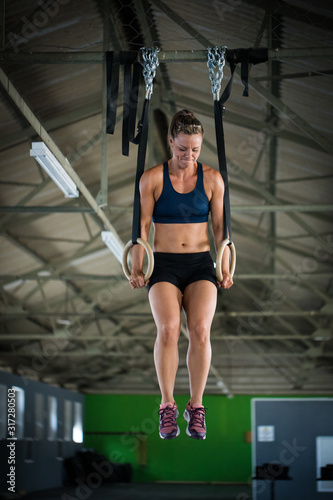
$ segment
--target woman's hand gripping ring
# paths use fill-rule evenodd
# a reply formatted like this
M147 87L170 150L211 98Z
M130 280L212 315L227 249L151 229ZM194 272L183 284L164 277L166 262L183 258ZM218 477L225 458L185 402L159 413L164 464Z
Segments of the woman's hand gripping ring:
M230 247L231 256L230 265L230 271L231 277L233 277L236 265L236 250L234 244L228 239L224 239L226 240L223 240L218 250L216 260L216 273L218 281L222 282L223 280L222 267L222 259L223 253L227 245L228 246Z
M149 244L144 240L138 237L136 242L144 247L147 254L148 259L148 263L147 270L144 277L146 283L151 276L154 268L154 256L151 248ZM129 280L131 275L128 264L128 255L130 250L133 245L132 239L125 246L123 255L122 264L123 271L127 279Z

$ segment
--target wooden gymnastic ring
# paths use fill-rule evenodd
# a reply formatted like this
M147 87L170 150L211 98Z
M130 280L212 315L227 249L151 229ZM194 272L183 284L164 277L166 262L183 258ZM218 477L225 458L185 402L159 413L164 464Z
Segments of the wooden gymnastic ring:
M224 239L226 240L223 240L218 250L216 260L216 273L218 281L222 282L223 280L222 267L222 259L223 253L227 245L228 246L230 247L231 256L230 267L230 271L231 277L233 277L236 265L236 250L234 244L228 239Z
M144 240L140 238L137 238L137 242L144 247L147 254L148 259L148 263L147 270L144 277L145 282L147 282L151 276L154 268L154 256L151 248L149 244ZM129 281L131 273L128 266L128 257L129 251L133 245L132 240L129 240L124 249L122 263L123 272Z

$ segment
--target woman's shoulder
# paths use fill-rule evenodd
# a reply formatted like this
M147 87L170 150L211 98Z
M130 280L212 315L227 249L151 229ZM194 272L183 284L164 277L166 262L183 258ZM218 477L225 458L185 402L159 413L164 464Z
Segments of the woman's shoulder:
M152 167L151 167L144 172L146 174L151 175L155 175L161 172L163 172L163 163L161 163L156 165Z
M206 180L219 183L222 182L223 184L223 180L221 175L220 172L204 164L202 164L202 167L205 180Z
M163 178L163 163L156 165L148 169L142 174L141 179L140 181L142 185L155 185L160 182Z

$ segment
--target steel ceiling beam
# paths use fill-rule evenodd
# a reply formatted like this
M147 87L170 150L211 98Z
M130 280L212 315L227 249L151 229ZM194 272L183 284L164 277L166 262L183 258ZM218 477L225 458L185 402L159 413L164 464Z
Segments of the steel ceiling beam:
M22 206L23 205L31 200L52 181L51 180L48 176L48 178L46 178L39 184L31 190L29 191L30 192L18 201L18 205ZM0 230L6 227L6 225L10 222L13 217L9 214L8 213L0 219Z
M262 245L267 244L267 236L264 234L259 236L250 231L247 227L242 224L237 220L233 220L233 226L236 232ZM283 238L279 238L276 242L276 246L280 249L285 251L293 255L300 257L309 258L313 258L313 252L311 253L298 247L292 247L282 242ZM295 272L297 275L297 270L293 270L292 274L288 271L285 275L289 276L295 276ZM332 250L327 250L328 256L332 254ZM308 233L304 237L309 238ZM321 235L322 238L328 235ZM291 235L288 239L292 239ZM331 243L327 243L328 247Z
M84 120L101 114L101 102L97 101L76 110L65 113L60 116L44 121L44 127L50 132L54 131L58 129ZM3 134L0 138L0 151L15 146L24 142L36 134L35 130L30 126L14 132L16 133Z
M48 262L35 251L31 249L26 245L21 242L18 238L12 235L8 232L5 232L3 235L10 243L31 258L36 262L39 264L46 265Z
M281 317L277 317L276 320L280 325L290 331L294 337L293 339L295 342L299 342L305 345L309 349L312 345L311 338L309 339L301 334L289 321L288 323ZM288 381L294 383L295 382L293 376L291 372L293 367L287 366L277 365L274 359L272 360L269 358L265 358L272 368L279 372L283 377L286 377ZM248 288L241 283L237 284L251 299L256 306L260 308L260 302L257 297L252 290ZM291 350L294 348L294 344L286 338L281 341L285 346L287 348ZM259 346L251 344L252 349L260 349L260 352L265 353ZM265 330L269 332L270 331L275 335L270 326L265 325ZM268 290L267 283L264 283L266 292ZM269 339L266 339L266 344L270 345ZM274 285L270 288L274 291ZM267 298L270 299L270 293ZM288 303L291 301L289 299Z
M140 341L153 341L155 340L147 335L135 335L127 338L114 336L118 331L121 331L122 326L118 324L118 327L111 331L111 335L105 336L92 335L72 336L65 334L60 334L56 332L52 334L28 333L0 333L0 343L10 341L51 340L56 341L65 339L71 342L78 342L91 341L104 343L109 342L120 343L129 341L133 342ZM289 340L300 341L299 337L292 334L258 334L244 335L246 334L236 335L225 334L221 335L211 335L211 341L235 341L240 340L250 342L256 340L280 341ZM309 340L313 340L312 335L301 335L302 339ZM187 335L184 336L188 339Z
M66 280L75 281L113 281L117 282L125 279L123 275L89 274L69 274L63 273L60 275L49 273L45 274L36 272L32 272L23 275L19 274L13 275L0 274L0 282L27 281L33 281L37 280L44 281L68 281ZM261 280L281 280L285 281L287 277L291 276L289 273L281 273L277 274L267 273L237 273L236 271L235 276L236 281L244 281L249 280L254 281ZM303 272L305 273L293 273L292 277L303 279L319 279L326 278L328 279L333 278L333 272L317 272L309 273Z
M101 147L100 185L100 188L96 198L97 203L100 207L108 205L108 143L106 131L105 129L100 131ZM103 52L108 52L110 48L110 41L116 36L112 19L110 5L110 0L104 0L102 3L104 11L103 22ZM102 69L102 94L101 98L102 118L102 124L107 123L107 64L105 59Z
M316 77L321 76L331 75L333 74L333 70L318 70L316 71L312 71L293 73L276 75L272 76L268 76L254 77L254 80L259 81L257 82L263 81L280 80L300 78Z
M294 111L288 106L282 102L279 98L275 96L261 84L253 78L249 76L248 81L249 85L262 97L276 109L285 116L301 130L306 133L307 137L312 138L311 139L316 141L326 152L333 154L333 148L330 141L323 135L315 129L310 125ZM240 74L238 70L235 71Z
M76 123L91 117L98 116L101 114L101 102L96 102L81 109L67 113L56 118L52 119L46 121L44 126L50 132L71 124ZM227 123L230 123L257 131L267 130L268 124L263 121L255 120L247 116L241 115L228 110L223 120ZM18 131L14 134L3 135L0 139L0 151L24 142L36 133L31 126ZM314 149L323 150L323 148L315 141L312 138L303 136L290 131L275 131L275 134L280 138ZM198 110L202 113L208 115L212 114L212 107L199 102L186 96L177 95L177 101L182 102L186 106ZM160 101L170 104L169 100L162 97ZM260 79L254 78L254 80L260 81Z
M300 117L291 109L282 103L278 97L274 96L271 92L254 80L249 76L248 80L249 84L266 100L276 109L284 114L294 123L310 137L311 137L329 153L333 153L333 148L328 139L314 129L304 120ZM207 49L207 47L211 47L212 45L208 39L204 37L184 19L160 0L152 0L153 4L159 8L163 12L181 28ZM269 48L269 61L276 58L272 58L272 53L276 55L279 54L278 60L283 59L283 49L275 48ZM303 53L309 51L308 54L313 53L314 55L313 49L309 48L310 49L303 49ZM159 54L159 61L163 61L163 54ZM330 50L333 56L333 50L331 47L326 54L326 56ZM205 59L207 62L207 50L205 50ZM239 75L240 73L239 67L236 70ZM294 51L298 49L290 49Z
M0 3L0 49L2 52L5 48L5 4L5 0L1 0Z
M252 130L260 132L269 132L270 128L270 124L264 121L256 120L245 115L241 115L233 112L228 109L226 109L224 118L223 119L225 123L229 123ZM306 147L322 151L324 151L323 147L310 137L305 137L291 131L283 130L274 130L274 134L280 139L286 140ZM181 102L183 106L186 106L199 112L207 116L213 116L213 105L208 105L198 101L198 100L185 96L179 94L177 97L177 101Z
M106 352L100 351L96 352L82 351L60 351L57 353L57 357L74 358L82 357L84 358L88 357L105 358L135 358L141 359L147 358L151 359L152 355L152 352L143 353L141 352L122 352L110 351ZM248 352L238 353L240 352L214 354L215 359L253 358L255 359L268 357L277 358L306 358L309 356L306 350L301 352L259 352L261 353ZM33 358L38 356L39 352L29 352L21 353L23 352L16 353L12 351L0 352L0 358ZM333 352L323 352L320 357L329 359L333 359ZM39 355L43 356L43 351L41 350Z
M117 240L119 241L120 245L124 247L124 244L118 235L115 229L88 189L48 133L31 109L16 89L2 68L0 68L0 82L2 86L15 105L31 125L42 140L47 146L57 159L65 170L70 176L75 183L81 193L103 223L106 229L112 232Z
M257 212L261 213L274 212L308 212L312 213L317 212L333 212L333 205L329 204L304 205L290 204L277 205L275 204L261 205L263 204L256 205L233 205L232 209L233 213L240 213ZM28 213L41 213L45 214L62 213L86 213L91 214L96 212L92 207L84 206L73 206L65 204L66 205L50 206L26 206L22 205L14 206L0 206L0 213ZM105 213L113 213L117 214L128 213L132 213L133 208L129 206L111 206L113 205L102 208Z
M101 52L74 52L26 52L0 51L0 63L31 64L102 64L105 60L105 53ZM286 48L272 49L268 50L268 59L273 60L294 59L329 58L333 56L333 47L310 47L308 48ZM201 50L184 50L160 51L158 57L160 63L207 62L207 49ZM202 45L208 48L214 46L210 41L191 28L194 37L198 42L202 41ZM180 27L185 28L185 23L184 19Z
M1 313L0 322L10 319L19 319L32 317L57 317L61 318L65 316L69 318L74 317L82 318L101 319L107 319L125 316L129 318L133 316L138 318L147 317L151 317L151 312L137 312L101 312L95 311L92 316L92 312L67 312L61 311L49 313L40 310L36 311L16 312L7 312L5 310ZM216 312L215 316L218 317L220 316L228 318L251 317L298 317L315 316L329 317L333 316L333 307L332 309L322 310L283 310L279 311L273 310L251 311L220 311Z
M294 339L299 341L305 343L306 347L310 347L312 345L308 340L308 339L301 334L289 321L287 325L286 325L282 317L281 316L277 316L277 321L294 335ZM253 302L258 308L260 305L260 300L258 300L258 297L254 294L252 290L240 283L239 285L242 290L248 295ZM299 311L299 309L294 309L294 311Z
M239 176L244 180L253 186L258 193L269 203L274 204L283 205L283 203L271 193L266 188L229 158L227 158L228 167L230 172L231 172L235 175ZM329 252L331 252L331 248L324 239L320 237L316 231L308 224L295 214L287 212L288 217L292 219L296 224L302 228L312 237L316 239L318 243ZM212 150L216 149L212 144L206 141L209 146Z
M263 146L262 152L267 145L268 153L268 178L269 184L268 188L274 197L276 197L276 187L275 183L276 175L278 143L278 137L274 134L268 134L269 139L268 144ZM279 48L280 38L280 17L273 14L272 9L273 5L270 1L266 10L267 16L267 35L269 48L275 50ZM270 249L269 256L270 261L269 266L271 272L274 273L276 262L275 258L276 244L276 219L275 212L269 213L269 242L268 244ZM266 121L277 126L280 120L278 111L272 105L268 105L266 113ZM267 75L272 76L280 74L280 61L269 60L267 67ZM269 91L276 99L280 100L280 85L279 81L268 81ZM252 175L255 176L255 170Z
M274 9L274 14L280 15L292 19L297 19L297 22L303 23L307 26L317 25L325 30L333 31L333 21L330 17L316 12L316 5L312 4L310 8L308 4L303 6L292 4L285 2L278 1L273 3ZM266 9L267 5L267 0L246 0L246 4L252 5L256 8ZM326 6L330 5L328 3L321 5Z

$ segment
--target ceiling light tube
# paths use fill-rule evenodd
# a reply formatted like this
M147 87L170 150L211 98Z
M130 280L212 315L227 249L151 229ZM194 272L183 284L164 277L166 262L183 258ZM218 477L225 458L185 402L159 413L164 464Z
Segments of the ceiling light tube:
M115 234L110 231L103 231L101 232L102 240L115 256L120 263L122 264L123 253L124 251L124 246L121 241Z
M313 332L312 336L313 340L318 341L330 341L332 337L332 333L330 329L326 328L319 328Z
M34 157L41 166L57 185L63 192L66 198L74 198L79 197L79 192L75 183L74 182L53 154L47 147L44 142L32 142L32 148L30 151L30 156Z

